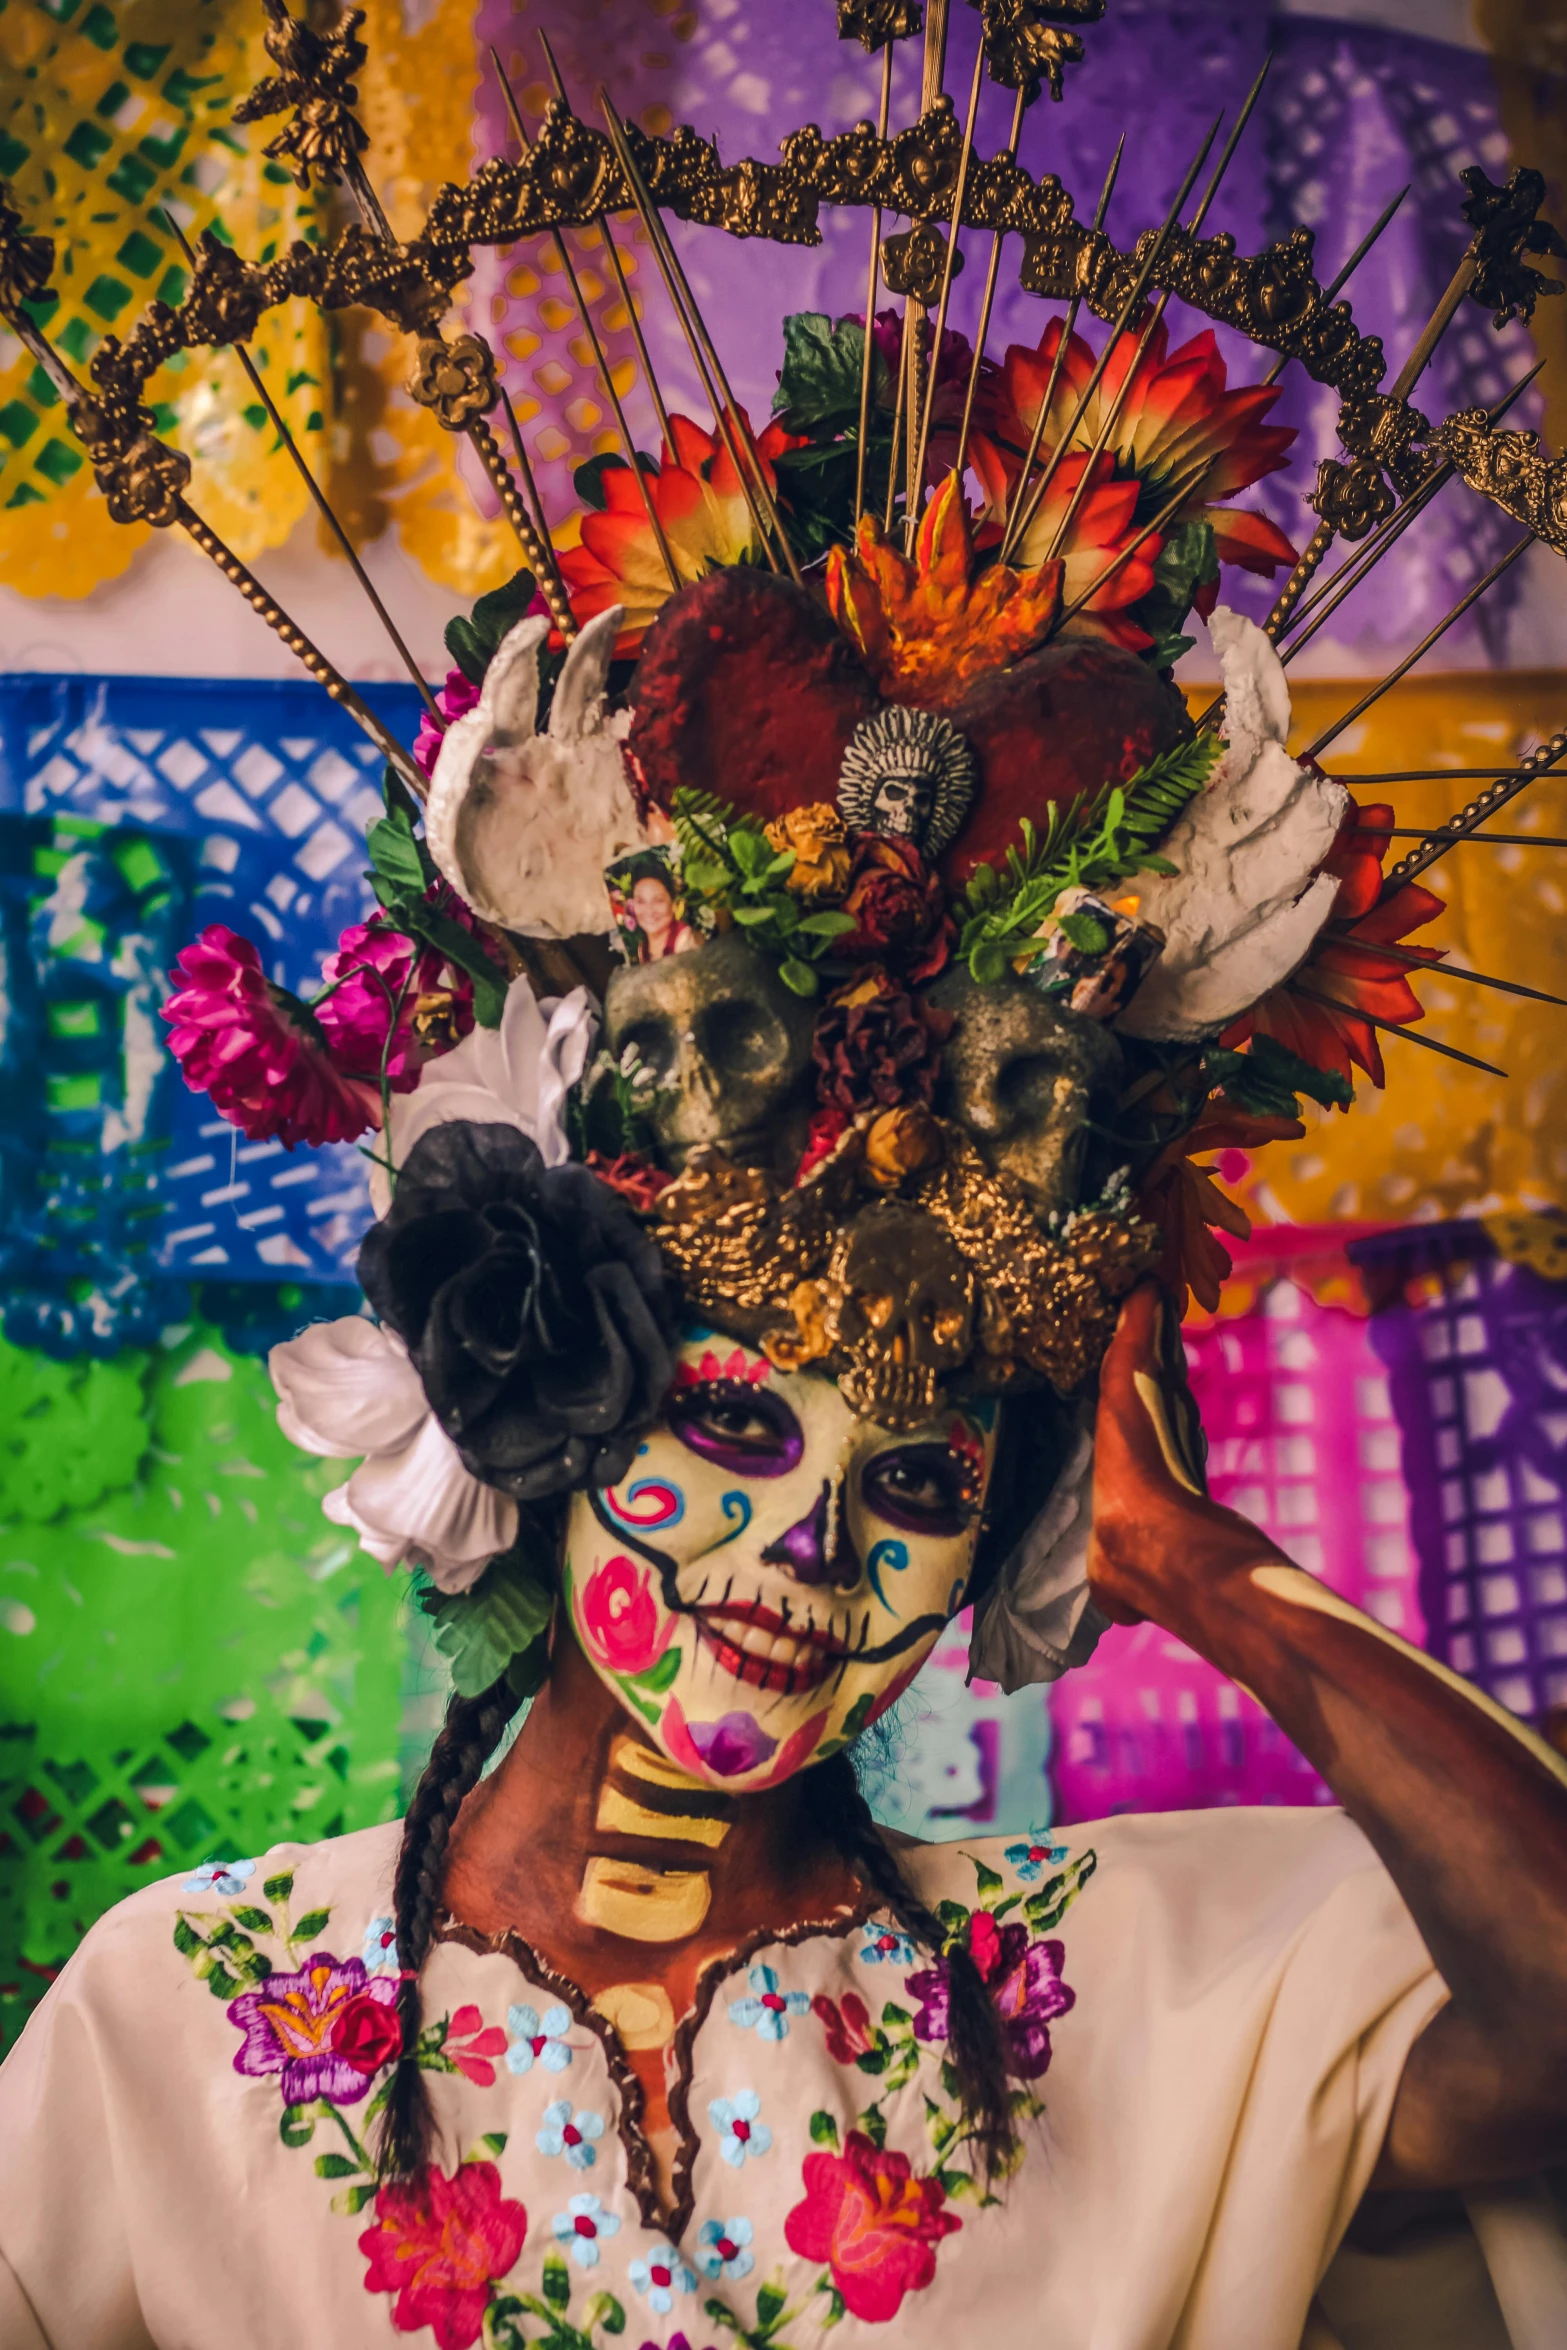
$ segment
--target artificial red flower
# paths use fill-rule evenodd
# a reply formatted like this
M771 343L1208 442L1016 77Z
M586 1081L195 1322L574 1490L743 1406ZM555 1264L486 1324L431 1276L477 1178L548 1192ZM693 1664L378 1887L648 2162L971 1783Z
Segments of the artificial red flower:
M1252 1228L1246 1212L1218 1187L1216 1166L1194 1164L1196 1155L1205 1151L1254 1150L1274 1141L1303 1138L1306 1129L1296 1120L1277 1116L1259 1116L1231 1106L1220 1097L1208 1101L1193 1128L1167 1146L1151 1165L1140 1192L1139 1213L1159 1228L1164 1241L1157 1271L1183 1314L1190 1295L1208 1312L1216 1311L1222 1283L1233 1269L1230 1254L1214 1236L1217 1229L1244 1240Z
M524 2205L502 2197L500 2171L492 2162L469 2162L448 2178L432 2165L408 2181L382 2184L375 2198L376 2223L359 2237L359 2248L368 2261L365 2290L395 2295L392 2326L410 2334L428 2326L440 2350L468 2350L480 2339L493 2285L508 2274L521 2254L529 2223Z
M1152 335L1116 415L1103 456L1118 481L1135 483L1144 522L1186 481L1186 493L1165 526L1167 531L1196 520L1213 525L1219 558L1265 574L1295 560L1295 549L1264 515L1218 504L1285 463L1294 430L1263 424L1279 395L1275 386L1227 387L1227 368L1209 328L1169 355L1167 330L1162 321ZM975 462L997 517L1006 505L1033 432L1060 340L1063 320L1051 319L1035 351L1013 346L1004 356L995 429L976 442ZM1143 330L1122 333L1071 437L1070 451L1018 550L1024 560L1039 561L1055 532L1045 519L1058 481L1093 449L1133 365ZM1078 406L1097 362L1087 342L1073 334L1060 370L1037 461L1042 467ZM1157 555L1160 541L1150 538L1142 552ZM1066 602L1080 591L1068 577ZM1138 602L1147 585L1121 602Z
M938 2178L914 2176L908 2156L874 2144L863 2132L850 2132L843 2154L816 2152L806 2157L801 2168L805 2197L786 2216L784 2231L789 2248L805 2259L826 2261L848 2313L868 2323L888 2323L896 2317L906 2293L927 2288L935 2277L935 2245L962 2226L959 2217L942 2209L946 2192Z
M911 987L935 976L947 963L957 932L947 912L942 882L910 840L870 833L858 833L853 836L853 861L841 911L854 919L856 928L833 941L833 954L853 961L895 956Z
M825 2026L827 2051L840 2064L849 2065L874 2046L874 2038L868 2008L858 1994L846 1991L840 2004L824 1994L816 1994L811 2001L812 2011Z
M616 1192L638 1213L649 1213L662 1193L674 1179L643 1156L632 1152L623 1152L611 1159L601 1152L588 1153L587 1165L598 1178Z
M1351 1079L1352 1066L1360 1068L1379 1089L1386 1081L1377 1031L1365 1015L1394 1028L1422 1019L1424 1011L1410 983L1413 968L1437 964L1446 950L1414 946L1395 956L1377 951L1432 921L1444 908L1444 902L1416 883L1406 883L1378 904L1394 811L1384 804L1360 808L1353 800L1323 868L1340 880L1333 913L1298 973L1232 1024L1220 1041L1231 1048L1253 1034L1267 1034L1310 1065Z
M850 1123L847 1113L835 1107L827 1107L814 1113L809 1122L806 1146L797 1168L795 1180L797 1186L803 1182L816 1166L830 1156Z
M369 2076L400 2055L403 2035L397 2008L387 2003L384 1996L365 1993L353 1998L340 2010L332 2030L332 2050L362 2075Z
M350 1141L382 1121L377 1087L345 1074L336 1065L318 1021L306 1005L265 977L255 945L220 924L212 924L177 958L175 974L184 984L161 1008L170 1026L169 1047L190 1090L209 1094L215 1110L253 1141L282 1140L288 1147Z
M1067 455L1055 470L1030 521L1012 551L1026 570L1061 568L1061 607L1064 612L1084 598L1088 599L1062 626L1065 633L1096 634L1133 650L1142 650L1154 640L1129 614L1151 591L1165 536L1155 532L1138 543L1139 486L1134 479L1118 479L1109 451L1091 461L1087 453ZM988 501L980 538L996 539L1009 506L1019 460L1008 463L995 443L981 439L972 458ZM1078 497L1078 486L1086 472L1090 486Z
M339 1066L376 1085L384 1070L391 1092L406 1093L417 1085L425 1063L458 1043L474 1026L472 979L437 951L409 939L379 913L346 929L322 969L323 985L331 989L314 1013ZM470 932L475 925L470 909L445 882L434 883L425 895L440 912Z
M698 579L715 566L737 564L762 557L749 501L722 432L706 433L682 414L670 418L674 446L657 470L643 473L681 584ZM612 463L600 475L606 508L583 515L580 546L561 553L558 563L579 625L616 604L626 613L616 647L617 659L634 656L652 619L671 594L668 570L630 466ZM770 491L776 489L775 458L805 442L775 421L755 437L744 409L731 416L731 428L740 447L751 443Z
M442 2051L457 2071L476 2086L492 2087L496 2077L493 2059L504 2055L508 2044L506 2032L498 2026L484 2027L479 2007L466 2003L451 2016Z

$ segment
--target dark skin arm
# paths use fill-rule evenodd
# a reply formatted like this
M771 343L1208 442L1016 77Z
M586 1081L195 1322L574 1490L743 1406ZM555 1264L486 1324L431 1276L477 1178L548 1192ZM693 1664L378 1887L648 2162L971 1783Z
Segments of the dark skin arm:
M1410 2051L1372 2188L1431 2191L1509 2178L1567 2158L1567 1763L1503 1710L1292 1565L1256 1527L1204 1496L1192 1441L1195 1415L1180 1372L1174 1317L1161 1292L1148 1284L1129 1298L1103 1372L1097 1428L1091 1580L1098 1602L1116 1621L1154 1620L1252 1693L1320 1773L1386 1865L1452 1995Z

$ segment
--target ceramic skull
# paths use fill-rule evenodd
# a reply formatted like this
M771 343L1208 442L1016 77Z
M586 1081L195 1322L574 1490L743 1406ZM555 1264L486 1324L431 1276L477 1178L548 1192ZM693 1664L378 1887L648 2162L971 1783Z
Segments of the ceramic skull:
M948 972L926 992L931 1003L955 1016L956 1024L944 1048L941 1086L936 1107L969 1132L990 1169L1018 1181L1038 1214L1075 1206L1092 1098L1117 1080L1121 1066L1120 1047L1102 1024L1058 1006L1022 979L982 987L960 968Z
M793 1171L804 1145L810 1107L811 1050L816 1008L787 989L773 963L732 932L689 952L616 971L605 1000L605 1041L617 1061L631 1045L657 1082L649 1114L661 1155L679 1169L700 1146L719 1145L734 1159Z
M906 1203L885 1201L860 1213L836 1246L826 1282L829 1333L836 1349L849 1358L841 1389L854 1408L890 1428L917 1427L941 1408L944 1377L964 1363L972 1346L976 1306L976 1278L952 1241L934 1221Z

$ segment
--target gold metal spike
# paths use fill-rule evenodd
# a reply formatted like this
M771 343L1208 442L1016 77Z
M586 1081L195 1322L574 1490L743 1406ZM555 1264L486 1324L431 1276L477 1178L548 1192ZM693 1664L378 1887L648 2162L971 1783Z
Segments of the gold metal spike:
M1402 1038L1417 1046L1500 1078L1506 1078L1507 1072L1466 1052L1419 1033L1410 1026L1387 1022L1311 987L1298 974L1286 983L1287 992L1362 1023L1389 1036ZM1423 966L1429 970L1440 966Z
M873 208L865 310L857 445L854 520L856 529L864 507L866 470L872 384L876 351L874 324L880 279L883 220L883 209L879 204ZM886 139L890 108L893 44L890 38L883 47L877 133L879 140Z
M1384 903L1399 888L1440 859L1446 852L1470 838L1487 818L1567 758L1567 727L1530 753L1424 841L1385 873L1377 903Z
M1331 304L1353 276L1397 214L1410 192L1412 183L1408 183L1390 201L1371 229L1354 250L1329 285L1323 289L1323 303ZM1270 387L1279 380L1295 354L1281 353L1262 379L1263 387Z
M958 250L964 196L971 161L985 58L983 41L977 46L965 121L934 328L932 332L928 376L921 408L913 471L914 496L905 519L906 544L910 546L918 523L918 504L922 497L928 447L940 373L940 356Z
M973 412L998 279L1005 230L997 228L993 236L961 420L954 469L961 479L963 472ZM1019 143L1026 102L1026 91L1020 87L1016 96L1006 152L1015 157Z
M1543 1003L1567 1008L1567 999L1522 984L1483 973L1445 961L1433 962L1420 952L1397 943L1362 943L1349 934L1339 935L1330 930L1326 935L1337 951L1362 952L1372 957L1385 956L1411 966L1411 976L1417 968L1438 977L1449 977Z

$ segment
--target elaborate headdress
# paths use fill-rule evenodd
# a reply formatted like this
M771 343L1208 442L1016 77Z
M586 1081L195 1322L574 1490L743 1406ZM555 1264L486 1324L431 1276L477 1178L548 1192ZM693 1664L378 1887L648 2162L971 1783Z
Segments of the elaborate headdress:
M922 117L888 131L891 44L921 31L919 8L841 0L838 30L884 56L882 128L791 132L778 163L723 163L695 133L590 128L558 93L535 140L438 194L417 237L395 239L368 180L354 107L358 12L323 37L266 0L274 74L239 117L288 116L267 154L351 191L363 218L331 242L253 264L208 235L183 302L102 343L82 384L44 335L51 253L0 195L0 308L58 389L116 518L186 529L385 752L386 812L369 839L380 913L346 936L311 1007L272 987L248 943L215 928L182 958L171 1040L188 1079L247 1132L312 1143L376 1130L378 1224L362 1264L382 1325L344 1324L279 1351L286 1422L302 1441L365 1463L332 1504L384 1558L417 1557L448 1596L470 1588L541 1498L620 1473L667 1384L676 1303L788 1366L830 1371L855 1409L895 1428L924 1421L951 1392L1085 1394L1125 1291L1147 1269L1213 1303L1237 1213L1194 1161L1203 1149L1297 1134L1298 1096L1347 1107L1355 1068L1381 1083L1380 1034L1419 1017L1408 978L1437 951L1402 943L1439 908L1416 877L1567 751L1564 732L1384 871L1390 811L1358 808L1319 762L1349 716L1291 759L1286 660L1452 475L1567 553L1567 491L1530 436L1474 410L1434 425L1409 400L1434 343L1466 296L1507 319L1557 290L1525 257L1567 250L1538 216L1539 175L1465 173L1472 240L1451 293L1390 391L1380 346L1315 278L1305 229L1249 259L1203 226L1256 91L1186 222L1211 131L1166 218L1123 251L1055 179L973 152L977 72L965 121L940 92L946 0L931 0ZM397 742L199 517L190 459L157 439L144 387L175 352L246 339L273 304L368 305L414 340L413 398L470 443L516 532L527 570L448 633L460 669L413 748ZM662 447L586 469L580 544L556 554L488 345L442 325L474 248L596 222L638 212L714 411L712 432L659 406ZM822 203L869 210L872 266L902 315L790 319L775 419L759 436L735 402L660 218L665 210L735 235L814 243ZM984 1657L1010 1679L1059 1667L1082 1612L1066 1575L1082 1454L1014 1562ZM1269 387L1291 360L1339 395L1343 456L1320 466L1306 552L1226 501L1284 460ZM994 269L973 349L944 331L961 236L1018 237L1024 289L1059 304L1034 349L985 358ZM1077 63L1105 0L983 6L982 64L1025 105ZM1164 314L1174 296L1278 356L1265 385L1231 389L1211 332L1170 353ZM1168 676L1189 610L1209 616L1225 691L1195 725ZM1263 627L1217 604L1223 562L1291 573ZM486 1661L527 1644L541 1619L517 1580L493 1582ZM512 427L520 487L488 422L500 404ZM1107 327L1097 355L1076 329L1085 310ZM1312 590L1336 540L1358 550Z

